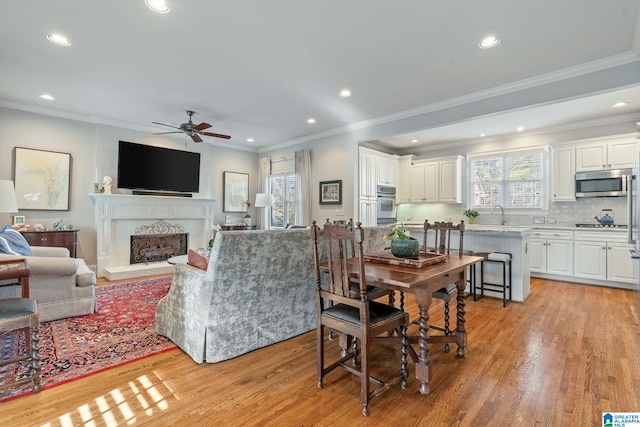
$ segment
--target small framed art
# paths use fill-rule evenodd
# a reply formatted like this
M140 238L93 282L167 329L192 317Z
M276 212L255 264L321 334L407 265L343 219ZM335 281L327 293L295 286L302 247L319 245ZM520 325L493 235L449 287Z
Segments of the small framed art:
M319 183L320 205L342 204L342 180L336 180L332 181L322 181Z
M24 225L25 223L25 216L13 216L12 219L12 225Z

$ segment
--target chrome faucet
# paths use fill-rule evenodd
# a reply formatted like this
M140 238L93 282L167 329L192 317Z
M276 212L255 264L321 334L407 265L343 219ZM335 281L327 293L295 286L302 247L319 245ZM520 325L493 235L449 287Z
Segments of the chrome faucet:
M504 208L500 205L497 205L493 206L491 213L493 216L495 208L499 208L501 210L500 225L504 225L506 224L506 220L504 218Z

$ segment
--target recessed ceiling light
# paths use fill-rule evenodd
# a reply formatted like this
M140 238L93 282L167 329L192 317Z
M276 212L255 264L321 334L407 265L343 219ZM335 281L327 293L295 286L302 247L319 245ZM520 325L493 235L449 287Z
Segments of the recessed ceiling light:
M170 8L168 3L164 0L145 0L146 5L151 9L156 12L161 13L165 13L169 12Z
M347 89L343 89L342 91L341 89L340 96L343 97L350 97L351 95L351 91Z
M517 128L517 131L522 132L524 129L524 127L520 126Z
M58 34L51 33L46 36L49 41L55 44L62 46L69 46L70 42L65 36Z
M485 49L491 48L495 46L500 43L500 37L491 35L486 37L480 42L479 47Z
M313 118L312 117L308 118L306 122L309 124L315 124L316 122L317 121Z
M40 98L45 100L52 101L56 99L51 95L46 93L45 93L39 96Z
M615 103L612 107L613 108L618 108L623 107L628 105L628 102L619 102Z
M254 142L254 139L252 138L247 138L246 141L249 142Z
M480 136L480 137L484 137L487 135L485 133L481 133Z
M415 139L411 140L411 143L417 143L420 141L418 139Z

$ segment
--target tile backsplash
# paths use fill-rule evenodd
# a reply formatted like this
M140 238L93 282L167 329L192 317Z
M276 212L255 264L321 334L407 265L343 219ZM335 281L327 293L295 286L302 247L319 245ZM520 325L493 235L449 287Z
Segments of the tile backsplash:
M549 210L539 213L517 214L504 214L508 225L533 225L533 217L545 217L545 224L553 224L563 226L571 226L577 223L597 223L593 216L600 215L601 209L612 209L614 214L614 220L616 224L628 224L626 197L603 197L601 198L584 198L574 202L550 203ZM451 220L455 222L468 219L462 215L467 206L463 204L428 203L422 204L407 204L398 204L397 221L408 223L422 223L426 219L433 221ZM476 224L498 224L501 218L497 209L496 214L492 216L489 212L481 212L476 219Z

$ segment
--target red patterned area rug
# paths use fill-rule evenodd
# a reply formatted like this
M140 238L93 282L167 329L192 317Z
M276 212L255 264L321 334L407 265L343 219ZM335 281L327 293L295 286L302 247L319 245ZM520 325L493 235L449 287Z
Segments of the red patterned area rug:
M170 340L155 333L155 312L158 300L166 294L171 284L171 276L130 282L97 286L95 290L98 304L98 312L91 315L81 316L42 323L40 330L42 389L46 389L118 366L172 349L176 347ZM0 340L0 357L6 358L17 351L24 352L24 336L20 334L8 334ZM25 362L2 367L0 371L0 384L28 375L30 367ZM31 392L31 383L0 391L0 402L10 400Z

